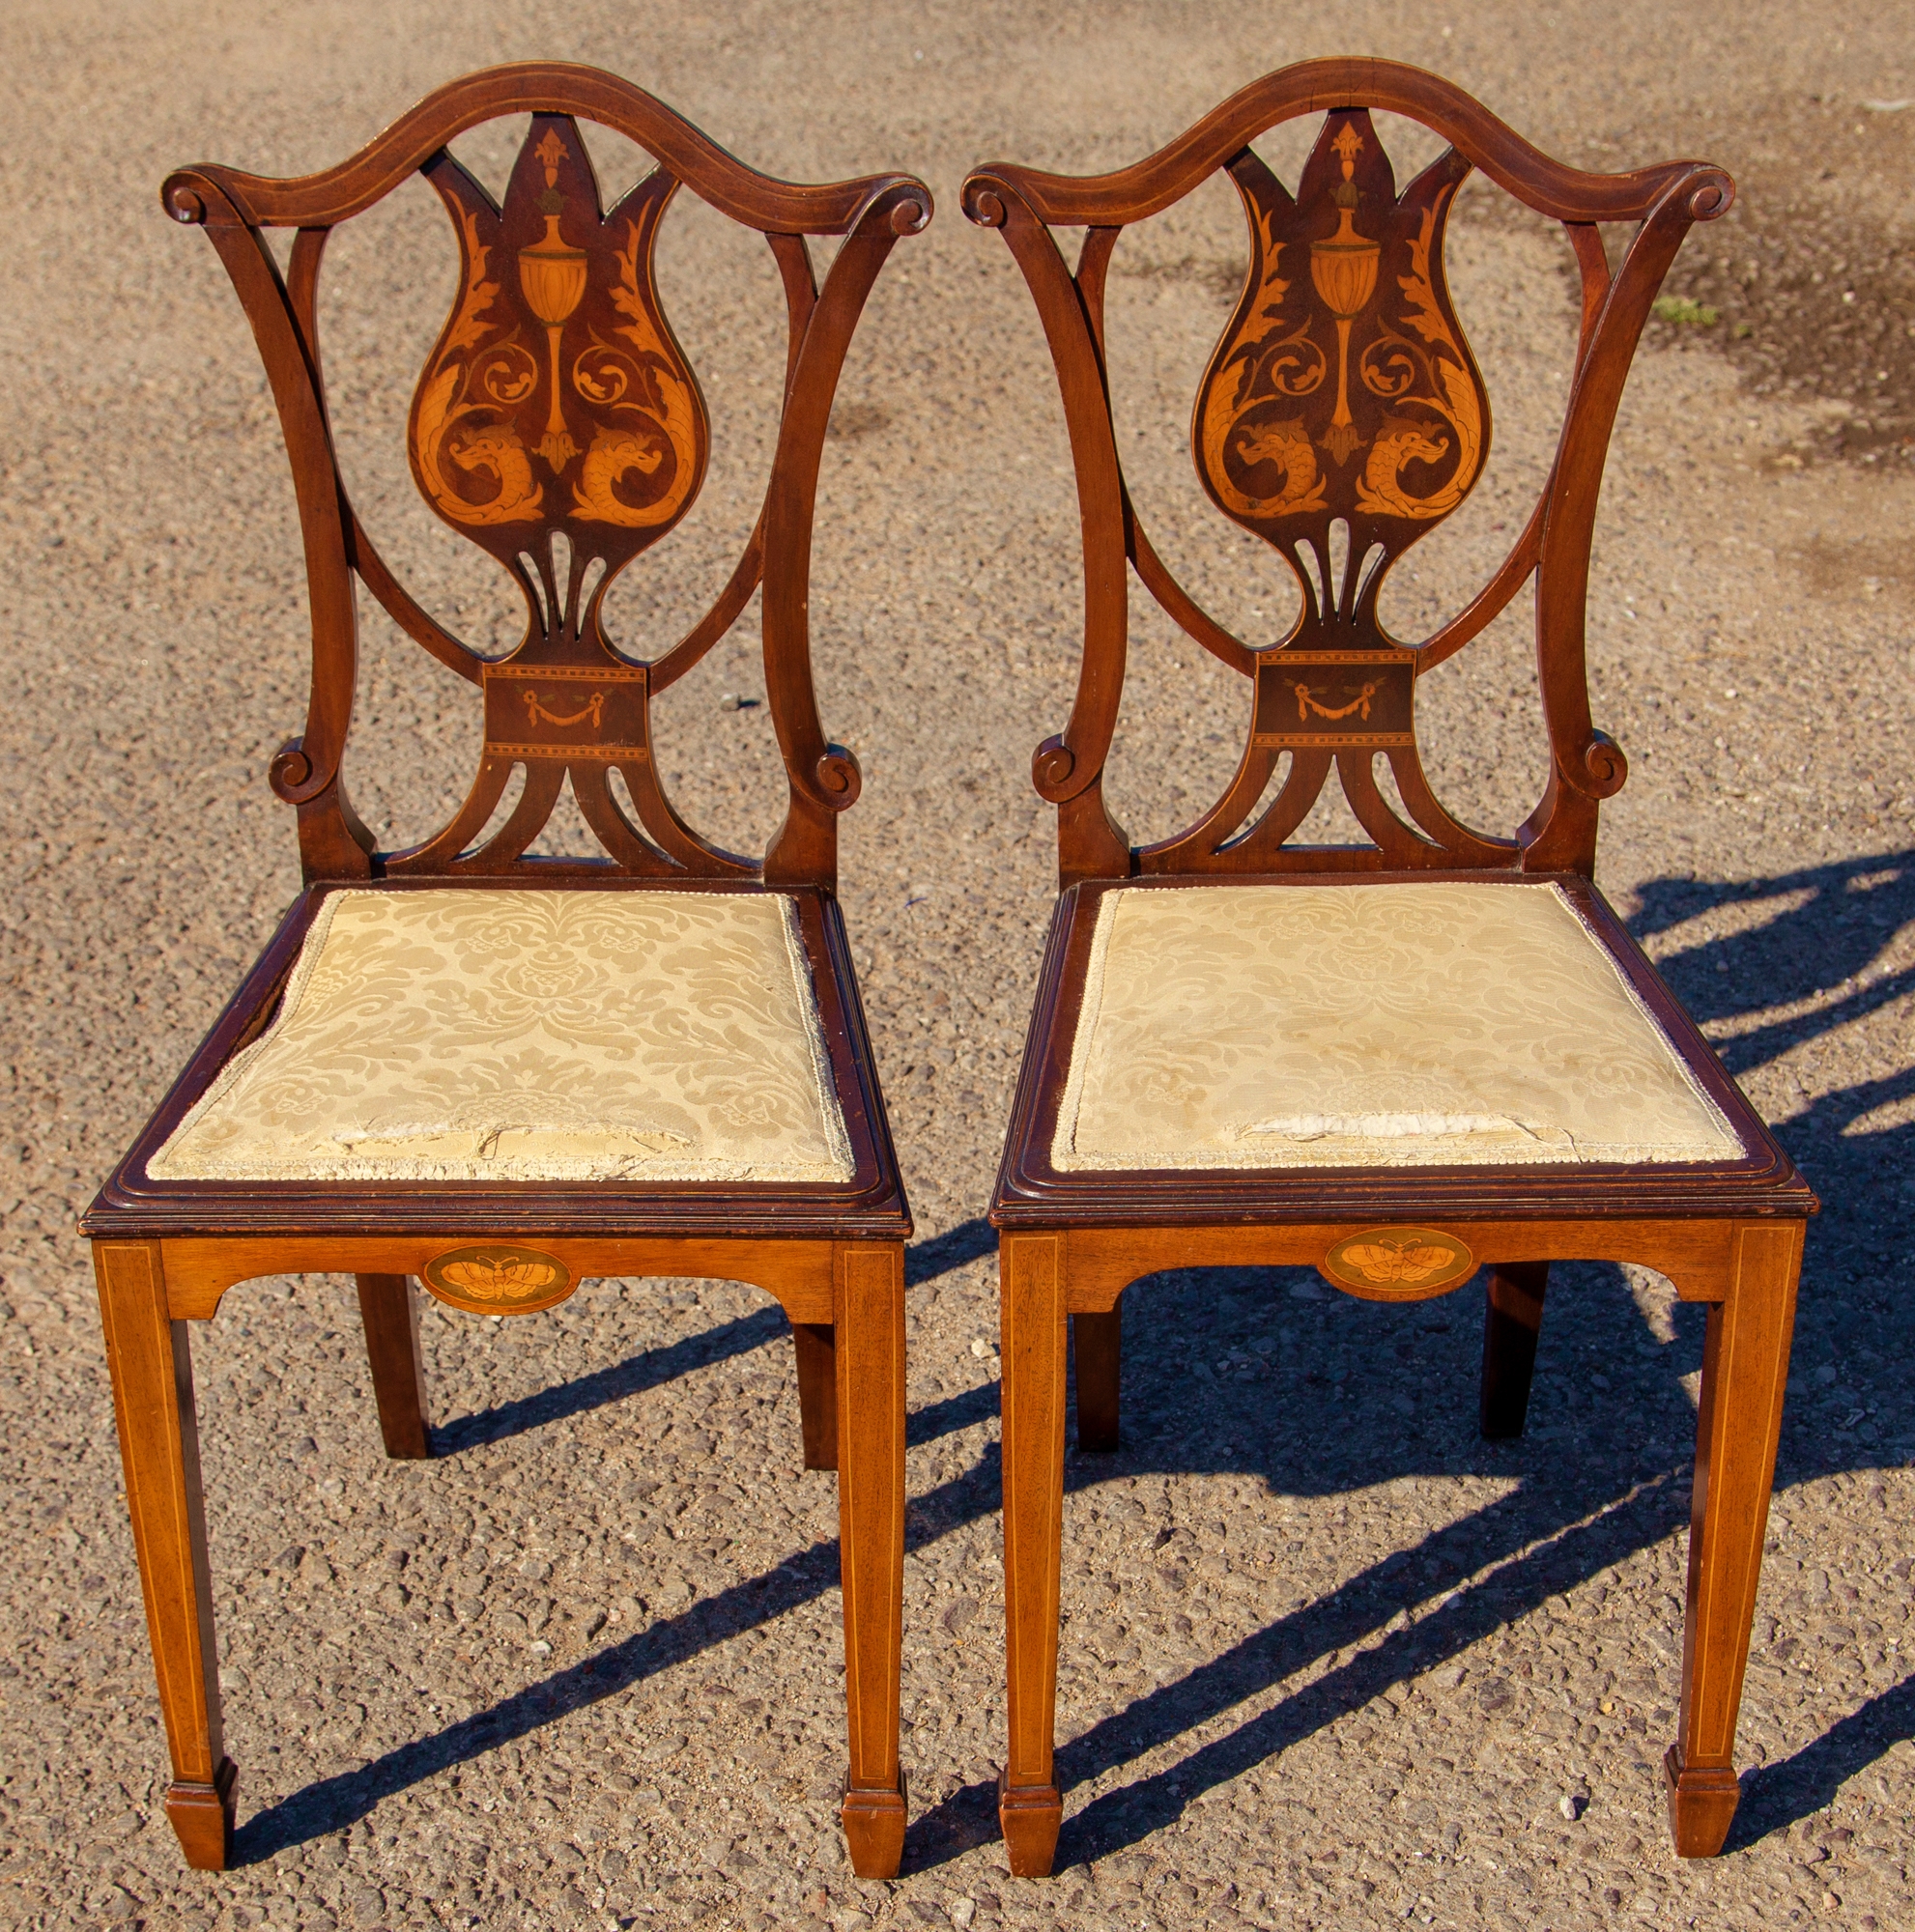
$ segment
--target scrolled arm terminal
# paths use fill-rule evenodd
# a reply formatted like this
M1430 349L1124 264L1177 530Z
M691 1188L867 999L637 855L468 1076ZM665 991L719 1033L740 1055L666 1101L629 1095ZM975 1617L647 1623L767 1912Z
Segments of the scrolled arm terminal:
M837 810L848 810L857 800L862 790L862 771L855 754L845 747L834 743L829 745L816 762L815 774L823 794L822 802Z
M1628 761L1620 746L1604 731L1594 729L1583 752L1583 766L1586 782L1582 788L1601 800L1611 797L1621 789L1628 776Z
M302 739L297 737L288 741L273 756L269 767L269 782L274 794L286 803L298 805L304 802L323 787L324 778L316 784L313 762L304 750Z
M981 178L975 177L965 185L962 204L965 214L974 224L986 228L1002 228L1007 218L1007 211L1001 196Z
M1072 795L1073 789L1071 782L1076 767L1075 755L1060 735L1052 735L1042 742L1033 756L1032 770L1034 786L1047 802L1058 803Z
M1735 198L1735 187L1732 179L1725 174L1718 174L1704 180L1694 188L1688 203L1689 213L1696 221L1711 221L1728 213Z

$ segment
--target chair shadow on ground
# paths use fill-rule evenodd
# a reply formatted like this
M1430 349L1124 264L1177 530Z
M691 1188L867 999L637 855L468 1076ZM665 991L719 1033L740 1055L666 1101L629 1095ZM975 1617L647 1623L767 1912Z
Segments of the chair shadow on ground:
M747 1353L789 1331L782 1310L772 1305L621 1362L529 1395L440 1424L430 1431L434 1456L444 1457L594 1410L668 1383L690 1370Z
M588 1412L661 1386L692 1369L748 1353L787 1332L787 1323L777 1306L767 1306L679 1341L525 1397L439 1424L430 1431L435 1456L447 1456ZM994 1251L995 1235L984 1218L975 1218L906 1249L906 1287L922 1285ZM913 1445L997 1411L994 1389L970 1393L913 1415L908 1441Z
M237 1866L264 1861L291 1846L344 1829L367 1815L379 1803L436 1774L483 1754L826 1593L839 1582L838 1544L833 1538L794 1553L776 1569L698 1603L461 1722L382 1755L359 1769L308 1785L248 1820L236 1833L233 1860ZM439 1425L431 1431L435 1456L444 1458L638 1396L699 1367L712 1365L780 1342L790 1326L780 1308L769 1305L604 1369ZM976 1466L929 1494L910 1498L906 1544L913 1548L997 1510L1000 1487L994 1443ZM906 1285L928 1282L994 1251L995 1235L980 1217L914 1245L907 1251ZM907 1417L906 1445L916 1446L997 1416L999 1385L993 1380L915 1410Z
M1099 1710L1058 1751L1058 1782L1068 1793L1218 1719L1336 1652L1334 1666L1164 1769L1107 1791L1066 1819L1057 1868L1107 1856L1173 1824L1194 1800L1682 1527L1694 1449L1694 1410L1680 1379L1700 1366L1702 1309L1678 1306L1672 1341L1652 1334L1620 1269L1589 1263L1560 1268L1553 1285L1526 1437L1486 1445L1473 1428L1482 1289L1404 1309L1329 1299L1303 1271L1229 1269L1161 1273L1129 1291L1122 1450L1066 1462L1071 1492L1147 1472L1254 1474L1279 1493L1320 1497L1413 1475L1501 1474L1515 1487L1127 1704ZM1776 1489L1906 1462L1915 1438L1915 1300L1893 1293L1911 1134L1915 1065L1891 1067L1810 1098L1777 1130L1825 1203L1810 1232ZM1735 937L1674 947L1661 970L1742 1077L1915 987L1915 971L1884 969L1881 953L1915 914L1915 854L1898 853L1728 885L1672 877L1643 887L1633 929L1645 940L1729 906L1754 915ZM838 1550L824 1541L462 1721L288 1797L243 1826L234 1850L245 1863L357 1821L383 1800L814 1599L836 1584ZM1915 1728L1915 1677L1905 1678L1792 1753L1747 1776L1731 1850L1804 1818ZM445 1426L439 1440L453 1451L626 1398L698 1363L766 1345L786 1323L770 1308L619 1366ZM931 1867L996 1834L994 1784L976 1780L911 1822L904 1870ZM995 1443L968 1472L911 1501L906 1539L919 1548L999 1507ZM923 1282L989 1252L989 1231L973 1221L914 1249L906 1279ZM914 1412L908 1439L922 1442L990 1418L998 1398L992 1383ZM1633 1746L1648 1776L1665 1741L1648 1725ZM1615 1386L1597 1392L1586 1376L1610 1368ZM1067 1525L1065 1603L1073 1590Z

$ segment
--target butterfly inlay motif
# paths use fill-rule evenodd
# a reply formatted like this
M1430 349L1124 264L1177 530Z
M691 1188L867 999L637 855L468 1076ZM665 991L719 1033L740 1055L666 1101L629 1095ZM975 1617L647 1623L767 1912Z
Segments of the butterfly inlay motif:
M514 1246L461 1248L440 1256L426 1264L422 1278L429 1291L451 1305L486 1312L531 1312L564 1298L573 1286L570 1270L556 1258L536 1250Z
M1452 1236L1426 1228L1381 1228L1361 1231L1333 1243L1321 1265L1322 1271L1335 1285L1374 1299L1419 1298L1456 1287L1473 1273L1476 1264L1467 1245Z

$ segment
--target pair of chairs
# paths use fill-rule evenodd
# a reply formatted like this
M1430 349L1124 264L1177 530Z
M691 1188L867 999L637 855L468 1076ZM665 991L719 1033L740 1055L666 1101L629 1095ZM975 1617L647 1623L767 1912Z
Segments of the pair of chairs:
M529 64L474 75L433 96L340 168L285 182L203 165L168 178L167 212L208 232L246 309L279 406L304 533L314 647L306 729L272 761L272 788L297 810L305 892L89 1212L128 1490L174 1773L165 1806L191 1864L218 1869L231 1852L235 1773L221 1732L187 1334L238 1281L277 1272L354 1271L387 1454L429 1455L413 1282L456 1310L510 1316L554 1306L587 1276L705 1275L764 1287L792 1321L806 1465L839 1475L849 1753L842 1820L860 1875L896 1873L906 1821L898 1745L903 1533L903 1256L910 1224L836 894L837 819L859 796L857 760L823 735L810 675L806 591L819 456L848 339L890 250L930 219L929 191L902 174L807 187L755 174L637 87L579 67ZM1034 784L1058 809L1061 885L991 1216L1000 1231L1009 1734L999 1810L1015 1872L1048 1871L1062 1814L1052 1757L1068 1354L1074 1352L1080 1445L1115 1446L1123 1289L1165 1265L1311 1265L1353 1295L1414 1302L1488 1272L1482 1429L1520 1433L1551 1262L1575 1256L1644 1263L1707 1308L1680 1717L1666 1769L1677 1850L1717 1852L1738 1796L1732 1755L1810 1192L1591 883L1598 809L1626 769L1587 708L1583 620L1597 485L1628 362L1661 280L1690 225L1728 208L1729 178L1692 161L1600 177L1556 164L1446 82L1392 63L1329 59L1268 76L1138 166L1090 181L992 166L963 185L965 213L1003 234L1032 288L1063 390L1082 514L1085 651L1067 728L1037 751ZM1247 644L1195 604L1153 549L1125 487L1103 360L1103 285L1119 237L1223 169L1248 216L1248 278L1197 394L1191 440L1205 492L1296 573L1302 613L1279 644ZM345 488L329 429L315 314L326 242L417 170L443 200L460 248L456 303L420 375L407 428L413 475L436 514L497 558L526 598L525 638L502 657L478 654L430 616L384 564ZM1466 497L1487 459L1489 405L1443 273L1445 217L1471 167L1564 226L1583 275L1582 331L1558 451L1535 510L1482 593L1422 644L1398 643L1376 615L1387 570ZM612 578L686 516L706 469L707 418L652 274L661 219L680 185L768 241L789 310L782 419L761 515L729 582L682 640L649 664L621 653L602 622ZM1136 849L1106 810L1100 786L1123 687L1129 569L1188 636L1249 683L1246 748L1223 797L1186 833ZM356 673L355 577L414 639L479 691L479 776L450 824L416 847L377 851L344 782ZM1472 640L1532 577L1549 781L1513 838L1472 832L1441 807L1416 759L1415 680ZM788 783L788 812L760 862L719 850L677 815L652 753L649 702L709 651L760 587L767 696ZM533 117L500 206L445 146L493 116ZM605 212L576 117L630 136L658 166ZM1414 116L1453 144L1399 193L1369 110ZM1278 122L1325 115L1293 197L1249 146ZM1368 846L1295 842L1333 766ZM604 857L529 854L566 782ZM806 237L844 237L820 287ZM1601 225L1636 225L1613 270ZM261 234L297 231L283 274ZM1073 270L1054 231L1085 231Z

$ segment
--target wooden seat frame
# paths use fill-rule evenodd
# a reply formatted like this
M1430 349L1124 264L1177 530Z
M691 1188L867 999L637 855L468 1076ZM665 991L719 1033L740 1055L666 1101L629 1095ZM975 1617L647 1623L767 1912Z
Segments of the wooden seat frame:
M1033 783L1059 810L1060 888L991 1213L1000 1235L1009 1734L999 1810L1014 1872L1049 1872L1062 1814L1052 1765L1068 1349L1073 1341L1080 1449L1117 1446L1122 1292L1132 1280L1172 1265L1316 1265L1335 1287L1375 1300L1415 1301L1488 1271L1480 1426L1491 1438L1522 1432L1550 1263L1578 1257L1646 1264L1708 1310L1693 1503L1680 1719L1665 1766L1674 1844L1689 1858L1719 1851L1738 1800L1732 1749L1776 1450L1805 1220L1816 1200L1592 884L1598 808L1627 774L1621 751L1591 724L1585 663L1585 611L1594 514L1611 428L1639 334L1689 226L1726 212L1734 186L1719 167L1680 160L1619 175L1585 174L1553 161L1448 82L1393 62L1332 58L1296 65L1251 84L1149 159L1096 179L983 165L961 190L968 218L1002 232L1034 295L1063 395L1081 511L1086 639L1069 724L1037 750ZM1059 1172L1050 1159L1100 901L1114 882L1332 884L1443 879L1558 882L1748 1151L1742 1159L1684 1165ZM1122 228L1166 210L1219 169L1232 175L1251 222L1250 277L1200 391L1192 429L1201 481L1217 507L1279 550L1304 588L1302 612L1280 645L1253 650L1197 606L1154 551L1125 486L1109 402L1102 292ZM1562 222L1582 274L1581 336L1556 459L1532 514L1484 590L1420 646L1398 644L1375 616L1388 564L1468 493L1487 444L1487 401L1442 282L1441 221L1471 166L1532 210ZM1186 833L1135 850L1105 809L1100 784L1124 687L1129 566L1189 638L1250 680L1255 695L1243 761L1222 799ZM1552 760L1544 796L1513 838L1490 838L1450 818L1424 781L1409 724L1415 679L1469 643L1533 576L1537 671ZM1355 1233L1401 1238L1413 1228L1455 1261L1422 1285L1366 1279L1342 1250ZM1420 121L1452 146L1399 197L1377 148L1371 107ZM1298 666L1371 665L1378 715L1285 698ZM1328 117L1294 201L1248 146L1277 124L1312 112ZM1332 763L1372 847L1301 847L1292 842ZM1412 369L1434 374L1411 415L1375 412L1414 384ZM1386 754L1412 824L1384 798L1372 768ZM1355 491L1340 478L1368 423L1373 453ZM1293 764L1273 802L1244 829L1284 749ZM1637 224L1613 272L1600 224ZM1328 535L1344 517L1349 562L1338 583ZM1052 229L1086 230L1072 272ZM1422 436L1423 469L1387 461ZM1396 254L1379 274L1377 222ZM1358 348L1386 342L1396 372Z
M897 1872L905 1817L898 1741L903 1519L903 1249L911 1229L836 894L837 818L859 794L856 758L823 737L814 697L807 619L811 535L821 447L844 354L870 290L894 243L930 219L929 191L903 174L804 186L755 173L640 88L586 67L531 62L476 73L436 92L340 167L283 182L204 164L171 174L161 191L171 216L205 230L228 270L263 355L289 450L303 534L312 621L312 685L305 730L272 761L272 789L296 809L306 891L88 1213L131 1516L173 1772L165 1807L191 1865L222 1869L233 1846L235 1767L224 1751L186 1322L211 1320L230 1285L264 1274L354 1271L387 1455L430 1455L413 1277L455 1307L503 1314L553 1305L586 1276L689 1275L753 1282L779 1299L794 1328L805 1467L838 1471L849 1747L842 1817L855 1870L873 1878ZM317 911L334 890L444 888L780 893L794 900L855 1172L840 1182L261 1182L156 1180L147 1166L221 1066L267 1025ZM409 432L415 479L443 520L488 548L520 584L529 613L525 639L503 661L483 660L418 606L386 566L352 506L330 436L316 318L320 265L329 235L417 171L445 202L461 248L461 298L420 380ZM704 470L708 439L701 397L659 306L651 259L660 221L679 185L768 241L788 304L788 355L776 451L757 526L713 606L675 647L645 665L613 647L598 614L611 577L685 515ZM407 851L381 852L350 805L343 771L357 670L356 575L406 634L487 695L485 753L472 798L442 834ZM727 634L760 584L768 702L789 783L788 812L760 864L723 851L692 833L666 798L650 753L649 703ZM500 1300L430 1279L435 1262L472 1242L532 1252L537 1292ZM445 145L483 121L535 116L501 211ZM658 167L605 214L574 116L611 128L649 152ZM567 778L605 858L528 857ZM475 846L518 763L526 787L500 831ZM805 238L844 237L820 289ZM297 230L283 277L261 230ZM634 823L606 783L615 767L639 811ZM547 685L548 718L520 699Z

